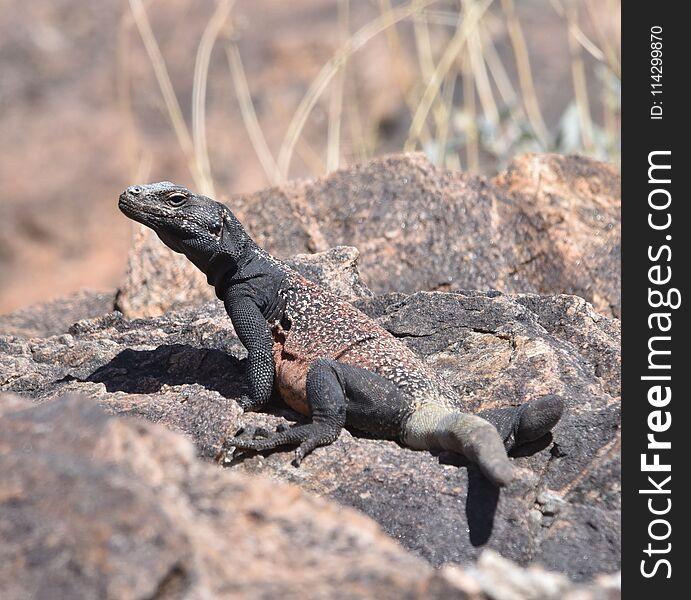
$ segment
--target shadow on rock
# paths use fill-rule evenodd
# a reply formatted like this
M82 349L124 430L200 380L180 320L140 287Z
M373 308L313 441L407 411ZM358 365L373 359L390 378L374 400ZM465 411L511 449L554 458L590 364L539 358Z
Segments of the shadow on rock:
M548 447L554 441L553 434L550 432L536 440L515 447L509 452L509 456L514 458L531 456L540 452Z
M111 361L94 371L86 380L90 382L103 383L109 393L119 391L135 394L145 394L159 392L164 385L198 384L227 398L237 398L246 393L244 360L239 360L221 351L212 349L201 349L182 344L160 345L155 350L141 350L125 349L114 357Z
M494 526L494 522L501 491L484 476L476 465L472 464L463 456L443 451L439 456L439 463L467 469L467 494L465 506L465 511L468 528L468 538L471 545L477 548L485 545L491 538Z
M466 515L469 531L469 539L472 546L477 547L485 545L490 539L494 525L494 521L500 494L499 488L488 481L475 465L468 465L468 488L466 504Z

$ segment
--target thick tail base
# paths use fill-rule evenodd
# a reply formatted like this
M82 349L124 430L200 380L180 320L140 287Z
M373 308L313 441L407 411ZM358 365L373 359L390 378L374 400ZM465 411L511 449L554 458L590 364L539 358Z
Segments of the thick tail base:
M441 405L429 404L418 408L406 422L403 441L406 446L416 449L440 449L452 451L461 454L477 465L486 477L498 486L503 487L509 484L516 476L516 470L507 455L503 442L495 426L478 416L460 412Z

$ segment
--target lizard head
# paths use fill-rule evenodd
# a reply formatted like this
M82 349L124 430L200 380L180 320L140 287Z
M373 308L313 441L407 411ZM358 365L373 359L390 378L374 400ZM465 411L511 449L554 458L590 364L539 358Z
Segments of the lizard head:
M207 272L213 262L226 258L235 263L241 258L250 239L242 226L230 210L223 204L202 195L198 195L179 185L169 182L160 182L151 184L130 186L119 196L119 208L128 217L153 229L161 240L174 251L184 254L203 271Z

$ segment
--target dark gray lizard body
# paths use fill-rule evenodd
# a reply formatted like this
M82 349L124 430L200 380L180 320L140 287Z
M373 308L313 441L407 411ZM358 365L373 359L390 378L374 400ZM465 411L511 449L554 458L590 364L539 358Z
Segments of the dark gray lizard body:
M120 197L120 208L127 216L152 228L171 249L185 254L203 272L224 303L239 338L248 351L249 400L242 408L255 411L268 403L274 384L287 404L300 413L311 416L312 422L256 439L228 438L226 444L240 449L263 450L289 444L297 445L295 464L316 447L334 442L343 427L350 427L384 439L395 439L414 449L444 449L459 452L478 465L487 477L499 485L506 485L515 474L503 444L532 441L549 432L562 415L563 403L557 396L546 396L520 406L484 412L482 417L459 411L453 404L454 393L436 373L427 367L410 349L358 309L306 279L256 245L227 206L168 182L128 188Z

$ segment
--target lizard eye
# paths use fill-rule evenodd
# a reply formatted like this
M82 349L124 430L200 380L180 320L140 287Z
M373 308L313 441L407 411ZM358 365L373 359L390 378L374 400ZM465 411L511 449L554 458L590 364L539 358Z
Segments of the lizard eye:
M187 199L185 195L179 192L173 192L166 197L166 201L170 206L175 207L181 207L185 203Z

